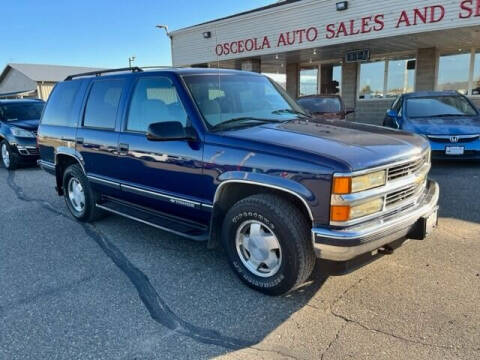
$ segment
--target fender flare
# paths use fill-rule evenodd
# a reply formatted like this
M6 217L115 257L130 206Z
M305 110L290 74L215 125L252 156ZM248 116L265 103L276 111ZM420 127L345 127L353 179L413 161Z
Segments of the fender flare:
M86 174L85 166L85 162L83 158L80 153L75 150L74 148L66 147L60 147L56 149L55 156L55 166L57 166L58 162L58 157L59 155L68 156L76 160L80 165L84 173Z
M212 209L212 215L210 225L210 234L208 244L208 248L212 248L216 246L218 242L220 232L216 227L218 219L217 215L219 211L217 205L221 197L224 187L229 184L244 184L258 186L283 192L298 198L305 208L307 214L312 222L314 221L313 213L308 201L315 201L315 195L303 185L295 181L281 177L258 173L235 171L222 174L218 179L219 183L215 192Z
M289 180L288 182L293 182L296 186L289 187L281 184L273 184L262 181L251 179L237 178L222 181L218 186L216 190L213 202L213 208L218 201L221 195L223 187L228 184L237 183L254 185L267 188L285 192L298 198L303 204L308 214L309 214L310 220L314 220L312 211L305 197L306 194L310 195L307 198L313 199L313 194L307 189L302 185L296 182ZM301 189L302 191L297 191Z

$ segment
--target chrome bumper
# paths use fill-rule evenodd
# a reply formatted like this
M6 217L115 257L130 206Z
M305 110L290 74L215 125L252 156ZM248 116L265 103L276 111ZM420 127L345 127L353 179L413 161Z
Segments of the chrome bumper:
M428 216L438 209L439 187L436 182L429 180L424 195L414 207L396 213L392 215L347 228L338 230L326 228L312 228L314 247L317 257L324 259L336 261L346 261L379 248L396 240L407 237L415 228L421 219Z

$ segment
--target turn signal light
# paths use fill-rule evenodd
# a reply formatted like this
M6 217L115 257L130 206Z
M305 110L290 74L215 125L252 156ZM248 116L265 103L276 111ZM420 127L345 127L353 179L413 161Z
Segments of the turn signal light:
M340 222L348 221L350 217L350 210L351 210L350 206L338 205L332 205L331 208L331 213L330 217L331 221Z
M351 191L351 177L334 177L333 180L333 194L349 194Z

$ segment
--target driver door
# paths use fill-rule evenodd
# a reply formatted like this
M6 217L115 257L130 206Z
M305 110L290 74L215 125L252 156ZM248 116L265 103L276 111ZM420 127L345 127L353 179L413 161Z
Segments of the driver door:
M203 192L202 157L203 145L200 140L191 141L185 140L159 141L152 141L147 139L146 132L151 123L178 121L184 126L189 126L189 119L186 112L176 87L176 80L167 75L161 76L153 75L139 76L132 92L118 143L119 158L118 169L122 186L122 198L130 202L162 212L201 222L209 216L199 205L203 200Z

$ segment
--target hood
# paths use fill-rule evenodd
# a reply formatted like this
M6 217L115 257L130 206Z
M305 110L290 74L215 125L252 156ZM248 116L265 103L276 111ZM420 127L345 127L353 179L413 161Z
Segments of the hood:
M316 119L312 121L298 120L283 124L271 124L225 132L226 136L289 148L322 157L326 157L344 163L353 171L387 164L391 162L405 160L412 156L420 153L429 147L428 141L422 137L414 134L382 127L336 120L322 120ZM309 160L314 161L313 156Z
M16 120L14 121L10 121L6 124L13 126L27 130L33 131L38 129L39 125L39 120Z
M403 127L404 130L411 131L419 134L430 135L463 135L480 134L480 117L449 117L441 118L435 118L409 119L404 122Z

